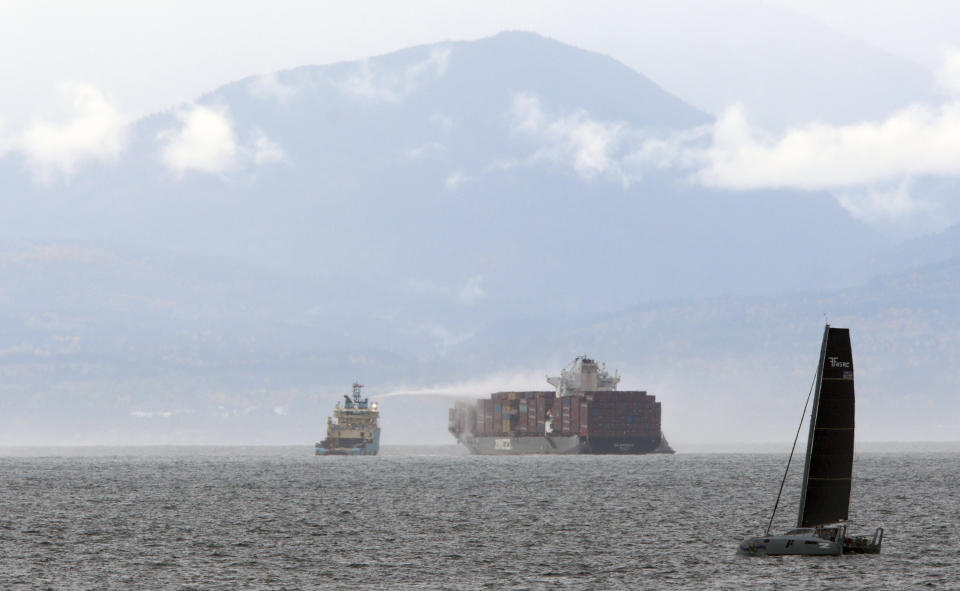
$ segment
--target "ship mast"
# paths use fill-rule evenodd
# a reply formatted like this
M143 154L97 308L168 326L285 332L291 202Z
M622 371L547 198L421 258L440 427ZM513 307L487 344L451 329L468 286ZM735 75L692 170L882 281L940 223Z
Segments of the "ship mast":
M366 402L366 400L361 400L361 390L365 386L357 382L352 383L353 400L358 406L362 402Z

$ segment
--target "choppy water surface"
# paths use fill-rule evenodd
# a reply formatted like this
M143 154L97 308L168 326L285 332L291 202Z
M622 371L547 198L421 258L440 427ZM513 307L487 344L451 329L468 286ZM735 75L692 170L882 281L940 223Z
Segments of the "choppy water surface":
M0 458L0 589L832 589L959 588L960 453L858 453L850 518L865 532L878 524L887 528L883 553L877 556L745 558L734 555L740 539L763 531L786 457L779 454L719 454L619 457L475 457L448 450L389 449L373 458L316 458L308 448L155 448L148 450L103 450L78 454L63 450ZM788 528L795 517L797 483L790 482L777 529Z

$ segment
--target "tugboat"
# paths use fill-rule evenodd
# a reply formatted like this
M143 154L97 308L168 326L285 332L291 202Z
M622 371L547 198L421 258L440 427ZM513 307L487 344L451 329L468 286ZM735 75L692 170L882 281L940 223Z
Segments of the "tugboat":
M337 403L334 412L334 417L328 417L326 439L315 444L315 455L376 455L379 449L380 429L378 424L379 414L377 402L370 403L367 398L362 398L361 390L364 386L355 382L352 386L352 397L344 395L345 403Z

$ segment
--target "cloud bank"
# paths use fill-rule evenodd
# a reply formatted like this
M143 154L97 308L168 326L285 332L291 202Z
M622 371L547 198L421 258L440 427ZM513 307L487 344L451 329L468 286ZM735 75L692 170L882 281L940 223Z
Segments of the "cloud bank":
M509 114L512 136L534 141L534 147L525 164L553 166L570 171L585 180L602 179L618 182L625 188L653 170L669 169L700 186L734 190L786 189L829 192L854 216L868 222L888 222L916 215L936 216L937 205L911 194L914 179L929 177L960 177L960 100L950 100L939 106L915 105L894 113L885 119L849 125L829 125L816 122L773 135L750 125L745 111L737 105L725 110L712 125L666 133L635 128L624 122L599 120L582 110L553 114L544 109L539 98L529 92L514 95ZM960 50L952 52L940 80L960 92Z
M908 175L960 175L960 102L951 102L936 108L914 106L894 114L884 121L842 126L831 126L817 123L788 131L780 138L765 137L750 128L741 109L735 107L726 111L714 125L711 145L702 155L704 165L697 175L704 184L734 189L749 189L783 187L813 190L842 188L899 180Z

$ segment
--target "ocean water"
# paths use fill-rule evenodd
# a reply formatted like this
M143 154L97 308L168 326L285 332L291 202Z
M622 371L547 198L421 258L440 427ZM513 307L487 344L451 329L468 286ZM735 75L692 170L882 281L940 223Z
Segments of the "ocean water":
M476 457L455 448L385 448L377 458L313 457L309 447L241 448L0 449L0 589L697 589L960 589L960 452L857 452L851 518L856 530L865 533L882 524L887 535L880 556L746 558L735 555L737 543L764 530L787 456L780 453L679 454L671 456ZM775 529L789 528L795 518L799 470L793 470Z

